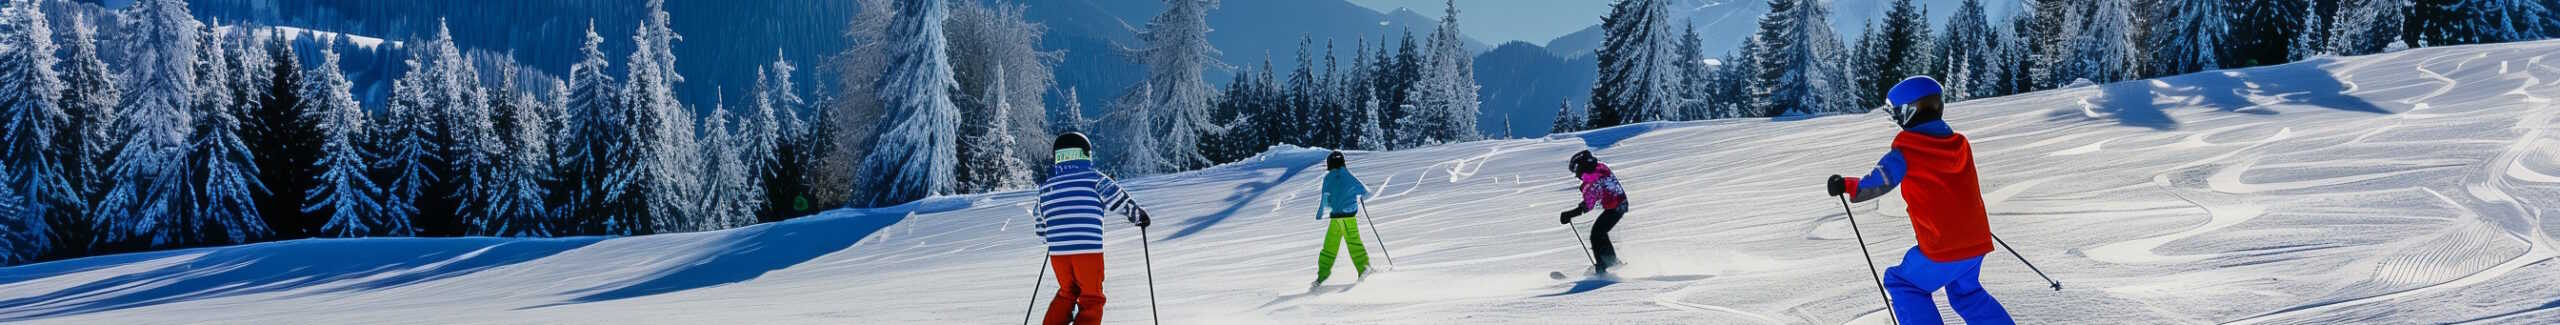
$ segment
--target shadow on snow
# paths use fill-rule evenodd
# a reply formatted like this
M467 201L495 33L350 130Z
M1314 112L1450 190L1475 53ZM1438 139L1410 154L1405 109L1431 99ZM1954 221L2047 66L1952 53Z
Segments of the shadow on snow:
M711 253L695 257L694 261L678 263L682 267L655 272L641 280L572 291L586 294L563 302L522 308L531 309L633 298L743 282L757 278L767 273L803 263L827 254L847 249L872 234L903 221L910 215L953 211L967 208L972 202L962 197L936 197L893 207L844 211L850 215L828 215L736 229L717 234L717 246L702 251Z
M164 257L200 254L187 261L150 270L110 277L36 296L0 301L0 305L15 309L0 317L0 322L28 320L102 312L205 299L318 288L324 292L379 290L455 277L550 256L600 242L602 237L546 239L479 238L320 239L290 241L210 249L175 251L164 254L137 254L128 258L113 257L100 260L73 260L63 264L62 272L75 272L139 263ZM70 273L56 273L37 277L48 277Z

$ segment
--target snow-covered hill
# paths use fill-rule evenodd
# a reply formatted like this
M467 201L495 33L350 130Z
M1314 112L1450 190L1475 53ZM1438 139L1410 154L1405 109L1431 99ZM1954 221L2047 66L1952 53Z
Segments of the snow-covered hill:
M2005 251L1988 257L1983 279L2023 324L2265 323L2560 323L2560 267L2548 217L2560 201L2560 137L2550 126L2560 114L2560 42L2437 48L2051 91L1955 104L1949 120L1975 140L1994 231L2068 287L2053 292ZM1394 268L1353 287L1341 278L1317 295L1305 290L1322 230L1313 213L1320 152L1291 149L1204 171L1127 181L1157 217L1151 261L1142 257L1139 230L1114 225L1108 237L1110 324L1142 324L1159 313L1167 324L1884 323L1881 306L1842 208L1816 182L1830 174L1864 172L1894 132L1880 116L1643 124L1539 139L1467 143L1396 152L1351 154L1352 164L1381 196L1370 203ZM310 240L90 258L0 269L0 322L79 324L166 323L612 323L1000 324L1017 322L1034 293L1041 251L1027 224L1028 194L946 197L889 209L836 211L821 216L727 231L623 238ZM1585 147L1594 149L1623 176L1636 208L1614 234L1631 265L1621 281L1550 280L1545 274L1586 264L1570 233L1551 218L1575 199L1562 160ZM1871 254L1887 262L1912 243L1899 198L1855 207Z

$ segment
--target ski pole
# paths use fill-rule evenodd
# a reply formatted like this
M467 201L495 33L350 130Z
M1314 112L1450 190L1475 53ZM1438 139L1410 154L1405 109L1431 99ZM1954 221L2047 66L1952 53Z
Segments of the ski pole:
M1839 199L1848 218L1852 226L1853 233L1858 241L1858 245L1862 253L1861 257L1866 260L1865 266L1875 278L1880 298L1884 300L1886 304L1885 308L1889 316L1893 318L1893 324L1899 324L1898 313L1892 309L1891 299L1887 293L1879 273L1873 267L1874 263L1871 255L1868 251L1862 233L1855 222L1854 213L1846 197L1835 196Z
M1585 254L1587 259L1589 259L1594 265L1598 264L1595 256L1590 251L1589 247L1583 241L1582 236L1577 229L1571 223L1564 224L1573 234L1575 241Z
M1030 300L1026 305L1026 310L1024 316L1023 324L1028 324L1034 309L1037 305L1040 286L1040 281L1049 267L1048 266L1048 258L1044 252L1043 256L1040 258L1041 262L1039 273L1035 273L1035 279L1034 286Z
M1156 301L1156 295L1155 286L1152 275L1151 247L1149 247L1148 242L1150 237L1146 231L1146 227L1140 227L1142 235L1142 253L1144 258L1149 294L1149 298L1151 322L1155 324L1160 324L1160 313L1157 312L1159 308Z
M2062 289L2062 284L2048 276L2020 254L2020 253L2000 239L1995 234L1991 237L2001 245L2004 250L2008 250L2024 264L2046 281L2047 281L2053 290L2058 291Z
M1372 230L1371 234L1375 237L1380 247L1380 251L1382 255L1386 259L1388 266L1392 268L1395 265L1392 260L1392 256L1387 247L1386 240L1381 233L1377 231L1377 225L1372 216L1368 213L1370 209L1366 207L1365 200L1362 200L1359 214L1364 218L1369 218L1369 225Z
M1035 272L1035 280L1031 297L1027 303L1023 323L1027 325L1031 319L1033 312L1039 300L1040 281L1045 275L1049 267L1049 256L1047 256L1045 226L1041 224L1040 213L1026 206L1026 213L1033 217L1037 232L1042 238L1042 242L1034 242L1042 245L1041 265L1039 270Z

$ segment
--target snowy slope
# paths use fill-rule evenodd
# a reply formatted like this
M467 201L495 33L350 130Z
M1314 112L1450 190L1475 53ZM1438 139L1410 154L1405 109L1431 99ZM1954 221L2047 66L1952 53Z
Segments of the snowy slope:
M2550 125L2559 116L2560 41L2430 49L2052 91L1953 104L1950 120L1975 140L1994 230L2068 287L2053 292L2005 251L1987 258L1984 281L2024 323L2560 323L2560 274L2547 217L2560 201L2560 137ZM1322 230L1313 213L1320 153L1295 149L1201 172L1128 180L1139 199L1158 215L1150 295L1137 230L1114 224L1108 242L1110 324L1144 324L1154 311L1168 324L1883 323L1882 309L1841 208L1816 182L1829 174L1863 172L1894 132L1877 115L1640 125L1538 139L1480 142L1387 153L1353 153L1351 162L1381 195L1371 206L1396 267L1355 287L1342 278L1317 295L1305 291ZM314 240L102 257L0 269L0 322L75 324L146 323L723 323L994 324L1019 322L1041 252L1026 222L1027 194L1013 193L936 199L891 209L837 211L813 218L727 231L623 238ZM1546 272L1579 270L1585 259L1552 216L1575 200L1561 160L1583 148L1593 148L1625 178L1636 208L1615 234L1631 266L1620 281L1550 280ZM1873 257L1890 264L1912 241L1897 198L1855 207Z

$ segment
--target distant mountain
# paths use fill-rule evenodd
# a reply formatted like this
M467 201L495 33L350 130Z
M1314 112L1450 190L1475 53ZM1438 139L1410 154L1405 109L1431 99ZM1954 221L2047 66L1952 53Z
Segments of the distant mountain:
M1296 1L1221 1L1221 7L1209 11L1210 41L1223 53L1222 60L1236 69L1210 69L1205 79L1220 83L1230 80L1234 72L1259 68L1267 55L1274 69L1286 71L1296 68L1295 55L1302 37L1309 37L1319 52L1328 39L1333 40L1340 64L1349 64L1360 39L1374 48L1385 34L1392 44L1409 29L1420 42L1437 26L1437 20L1406 10L1382 13L1341 0L1300 0ZM1140 45L1135 33L1164 8L1160 0L1057 0L1021 2L1029 7L1027 16L1051 28L1043 47L1067 52L1058 72L1059 87L1077 89L1088 110L1098 110L1141 77L1142 70L1116 52L1119 47ZM1471 38L1467 43L1472 50L1488 48ZM1462 15L1460 24L1485 24L1494 22L1469 21ZM1322 53L1312 60L1321 65Z
M1478 93L1480 102L1479 129L1487 135L1498 137L1507 134L1518 137L1540 136L1548 133L1560 103L1571 102L1576 108L1583 107L1596 76L1596 58L1588 55L1569 59L1559 57L1548 49L1525 42L1510 42L1495 48L1476 57L1475 70L1480 89ZM1511 126L1507 133L1503 129L1506 118Z
M1719 56L1737 50L1758 27L1758 19L1769 11L1766 1L1746 0L1674 0L1669 9L1677 17L1687 17L1687 22L1695 27L1701 35L1703 49L1709 56ZM1832 25L1835 32L1843 36L1842 42L1853 42L1865 25L1883 16L1892 4L1892 0L1831 0ZM1595 18L1591 27L1549 41L1545 46L1566 57L1588 55L1600 45L1603 36ZM1946 19L1962 4L1963 0L1914 0L1928 12L1934 32L1943 26ZM2019 6L2015 1L1985 0L1986 14L1996 26L2000 24Z
M1545 47L1556 55L1564 57L1574 57L1590 55L1602 44L1604 35L1599 25L1595 25L1549 40Z

